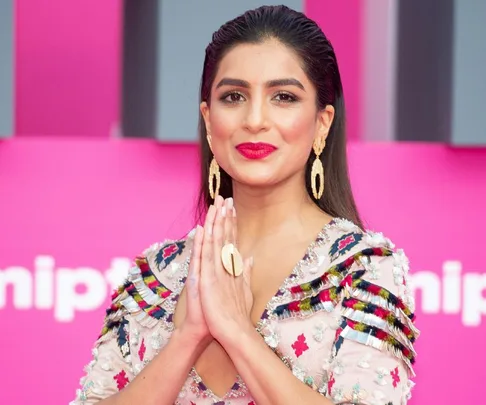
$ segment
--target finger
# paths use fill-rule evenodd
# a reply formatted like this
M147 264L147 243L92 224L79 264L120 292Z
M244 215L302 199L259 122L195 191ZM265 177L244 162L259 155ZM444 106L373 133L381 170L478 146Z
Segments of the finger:
M201 254L203 238L204 230L200 225L197 225L195 234L193 242L193 246L189 270L188 279L188 284L191 297L198 297L198 285L200 276L201 260Z
M236 245L238 244L237 231L237 223L236 210L234 206L234 202L233 200L233 205L231 218L232 228L232 239L234 244Z
M204 230L200 225L197 225L193 243L192 253L191 257L189 273L197 276L200 272L201 255L202 249L203 236Z
M226 214L226 202L223 200L219 206L216 213L214 222L213 231L213 252L215 261L214 264L214 270L219 272L221 264L221 260L217 259L221 257L221 252L224 241L224 226Z
M206 217L204 228L204 236L202 244L201 261L201 266L202 278L206 273L208 268L212 268L213 250L212 244L213 236L213 228L214 218L216 213L216 209L212 204L208 210Z
M233 198L227 198L225 205L225 212L226 214L224 220L224 237L223 242L224 244L231 243L237 245L234 237L233 226L234 219L233 214Z

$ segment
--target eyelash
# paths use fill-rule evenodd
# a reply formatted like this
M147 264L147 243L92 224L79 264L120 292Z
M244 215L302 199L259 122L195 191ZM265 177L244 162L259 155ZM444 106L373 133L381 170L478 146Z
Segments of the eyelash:
M296 102L300 100L294 95L290 93L281 91L277 93L274 97L274 98L278 96L286 96L290 99L283 101L285 100L275 100L279 103L286 104L291 104ZM226 93L222 95L220 99L223 103L230 104L237 104L241 102L242 101L233 101L227 100L227 98L233 95L237 95L244 98L244 95L241 93L236 91L232 91Z

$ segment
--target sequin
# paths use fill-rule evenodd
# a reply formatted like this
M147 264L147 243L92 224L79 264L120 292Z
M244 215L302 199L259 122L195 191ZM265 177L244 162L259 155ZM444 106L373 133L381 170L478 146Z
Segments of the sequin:
M300 381L304 382L304 381L306 374L305 370L297 366L292 367L292 371L293 375L299 379Z
M333 390L332 399L336 402L342 401L344 398L344 391L342 387L338 387L340 388L334 388Z
M160 333L160 330L155 330L150 336L150 346L151 346L153 350L157 351L160 350L163 344L163 338Z
M357 225L350 221L342 218L336 218L334 221L338 229L345 233L359 230L359 228Z
M344 372L344 367L343 363L339 360L337 360L337 359L333 361L331 365L331 369L335 375L342 375Z
M272 323L266 327L264 333L264 339L268 346L272 348L272 349L276 349L277 348L279 344L280 338L278 331L275 324L273 323Z
M130 338L130 342L135 346L137 346L139 343L140 335L140 331L136 328L135 327L132 331Z
M361 389L361 385L357 382L352 388L351 398L352 402L356 404L360 403L367 397L367 393L365 390Z
M100 368L105 371L110 371L113 369L111 357L108 356L104 358L103 359L100 363Z
M380 268L377 264L373 262L369 256L364 256L360 258L361 265L362 264L367 272L368 277L372 280L378 280L381 276Z
M358 362L358 367L365 369L366 369L370 368L370 364L369 362L371 359L371 354L367 353L369 354L364 355Z
M385 399L386 401L386 397L385 395L382 391L376 390L374 391L373 391L372 395L369 401L370 401L370 405L384 405L386 404Z
M326 330L324 323L320 322L314 326L313 336L314 338L317 342L322 342L323 338L324 338L324 334Z
M396 246L393 243L380 232L376 232L368 231L365 235L364 240L369 246L374 247L385 247L391 249L392 249Z
M387 385L386 377L390 375L390 371L382 367L376 370L376 375L374 380L378 385L383 386Z

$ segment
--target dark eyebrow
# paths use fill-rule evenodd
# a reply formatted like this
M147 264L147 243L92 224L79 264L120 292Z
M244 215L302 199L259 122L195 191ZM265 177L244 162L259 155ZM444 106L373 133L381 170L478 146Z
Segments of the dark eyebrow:
M285 79L280 79L272 80L266 83L266 86L272 88L270 87L289 86L295 86L305 91L305 89L301 82L296 79L292 78L283 78Z
M270 88L274 87L285 86L295 86L305 91L305 89L301 82L296 79L292 78L286 78L282 79L277 79L266 82L266 87ZM218 88L226 85L229 86L234 86L246 88L249 88L250 86L249 82L240 79L228 78L224 78L217 84L216 88Z

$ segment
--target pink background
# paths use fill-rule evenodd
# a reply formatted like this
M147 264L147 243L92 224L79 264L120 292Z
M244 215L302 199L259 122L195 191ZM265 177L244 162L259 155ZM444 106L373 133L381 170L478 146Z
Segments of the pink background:
M0 274L19 265L32 274L35 287L34 259L46 254L54 258L56 277L67 268L80 275L87 267L104 276L114 258L130 259L150 244L168 237L179 237L194 225L191 216L197 184L197 153L194 145L164 145L151 141L109 139L110 132L119 120L119 59L121 11L120 3L116 0L72 2L18 0L17 4L16 57L16 137L0 143ZM476 287L482 288L483 312L486 313L486 270L477 249L484 245L486 186L486 149L463 149L421 144L374 144L355 142L349 146L350 170L358 204L371 229L382 231L407 253L411 261L414 280L436 282L441 286L436 304L427 291L429 305L425 305L421 290L417 291L418 326L423 332L416 345L419 354L412 405L438 403L443 404L474 403L482 398L481 384L485 381L483 341L486 337L486 318L481 316L478 324L466 326L463 313L475 292L471 280L477 274ZM66 404L72 399L84 366L90 359L90 348L100 329L110 290L107 283L101 286L101 302L89 311L74 311L74 318L60 322L55 319L65 296L58 296L57 283L50 294L45 287L39 294L27 291L21 298L34 301L27 309L18 309L11 285L5 294L0 288L0 318L3 327L0 404ZM351 138L357 140L361 125L359 100L361 85L359 44L361 1L355 0L345 8L341 2L310 0L306 7L308 14L320 23L336 47L346 91ZM443 264L451 260L460 261L463 269L458 285L461 289L457 310L449 311L451 293L444 294ZM34 303L40 296L54 300L51 308L35 309ZM91 288L78 284L73 292L78 295L89 293Z

